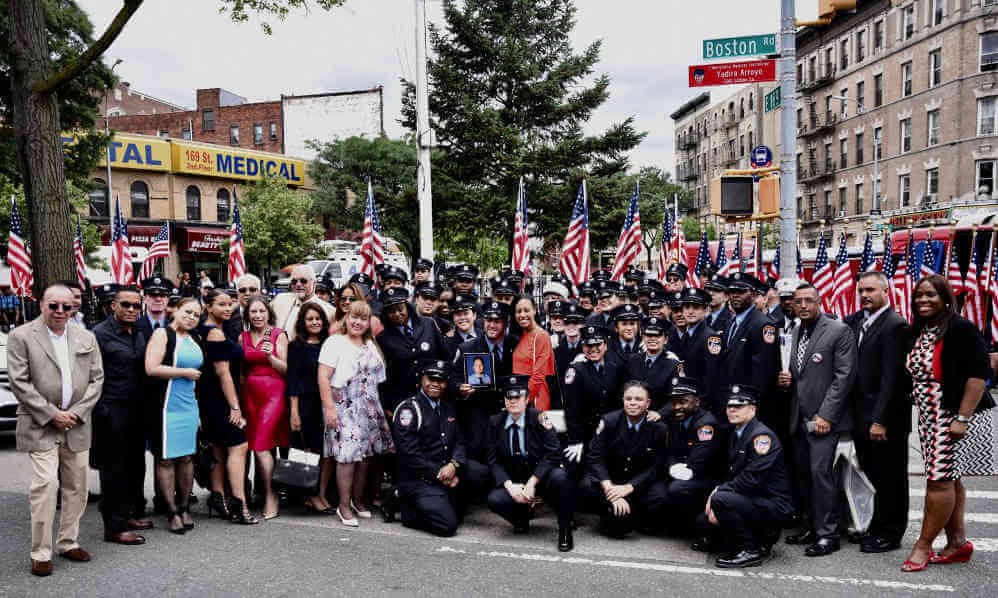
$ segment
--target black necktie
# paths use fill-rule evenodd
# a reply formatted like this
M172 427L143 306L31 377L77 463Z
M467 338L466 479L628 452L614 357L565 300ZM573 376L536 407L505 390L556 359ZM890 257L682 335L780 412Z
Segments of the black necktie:
M728 341L729 343L733 341L735 333L737 330L737 325L738 323L737 318L733 318L731 324L729 328L728 337Z
M501 364L502 360L498 345L494 345L492 350L493 360L495 366L499 366Z
M654 361L650 358L647 358L645 363L646 369L646 370L650 370L652 366L653 362Z
M511 438L512 456L520 456L522 451L519 439L518 429L520 429L516 423L513 423L510 428L511 432Z
M157 321L154 325L153 328L155 330L159 329L161 327L161 323Z
M631 348L630 344L625 343L624 346L624 353L626 354L630 354L631 352Z
M409 341L413 341L413 332L410 326L407 325L403 327L403 332L406 337Z
M596 372L597 375L601 375L602 367L601 365L597 364L594 363L594 368Z

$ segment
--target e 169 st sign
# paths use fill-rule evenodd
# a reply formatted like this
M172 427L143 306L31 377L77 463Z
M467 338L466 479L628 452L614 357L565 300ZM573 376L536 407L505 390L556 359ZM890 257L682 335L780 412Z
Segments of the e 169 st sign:
M767 55L776 53L776 34L771 34L717 39L703 41L703 59L707 60L751 56Z

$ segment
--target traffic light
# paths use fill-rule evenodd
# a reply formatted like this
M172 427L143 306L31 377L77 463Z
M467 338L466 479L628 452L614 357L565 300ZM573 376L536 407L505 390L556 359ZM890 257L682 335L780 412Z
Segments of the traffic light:
M819 0L819 17L832 17L835 13L855 9L857 4L857 0Z
M712 212L725 216L751 216L753 212L753 176L723 176L712 180L711 196Z

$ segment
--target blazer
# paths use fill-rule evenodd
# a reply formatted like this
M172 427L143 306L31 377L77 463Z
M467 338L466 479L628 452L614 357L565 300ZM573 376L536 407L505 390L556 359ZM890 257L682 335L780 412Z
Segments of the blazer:
M853 423L850 395L856 374L857 348L851 331L843 322L819 316L815 324L805 351L803 367L798 370L796 358L802 326L796 328L792 336L790 369L794 383L792 394L789 430L792 435L802 419L810 420L816 414L831 423L833 432L851 431Z
M285 331L289 341L293 341L296 333L295 326L302 302L294 292L286 292L278 295L271 301L271 306L275 314L275 320L278 327ZM320 306L325 312L328 319L332 321L335 314L335 308L327 302L314 295L305 302L315 303Z
M969 378L978 378L988 381L992 376L986 342L981 332L969 320L954 314L941 340L943 344L940 354L942 373L943 407L955 413L959 410L966 384ZM975 412L979 412L995 405L986 389ZM913 333L909 343L909 351L917 340L917 333Z
M526 451L525 464L539 482L543 482L550 471L559 467L561 460L561 447L556 433L545 420L545 425L540 422L541 413L528 406L520 421L520 425L524 426L524 442ZM487 461L496 487L502 487L506 481L511 479L510 465L513 458L510 451L509 434L506 430L505 425L508 414L505 410L490 417L488 428L488 444ZM517 483L525 483L527 479L513 481Z
M892 309L888 308L870 326L859 342L864 315L862 310L842 320L852 329L858 346L857 353L858 358L856 378L851 395L851 399L859 431L864 434L871 424L876 423L885 426L890 430L900 430L906 434L911 431L911 405L908 398L909 385L906 381L905 360L905 345L907 322Z
M61 408L62 398L62 377L55 352L44 319L40 316L27 324L14 329L8 338L7 351L8 371L11 388L19 403L17 410L16 439L17 449L23 451L42 451L54 448L64 433L49 424ZM73 388L68 410L79 418L80 424L65 432L66 444L71 451L78 452L91 449L91 428L90 415L101 394L104 377L101 354L94 334L79 326L66 325L72 371L71 375Z

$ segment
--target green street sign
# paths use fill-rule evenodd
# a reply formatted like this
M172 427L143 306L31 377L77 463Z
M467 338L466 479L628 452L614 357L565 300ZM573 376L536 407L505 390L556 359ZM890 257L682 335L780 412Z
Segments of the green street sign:
M705 60L776 54L776 34L761 35L729 38L723 38L703 41L703 56Z
M764 102L765 107L764 112L767 113L773 111L781 106L781 87L777 87L765 95Z

